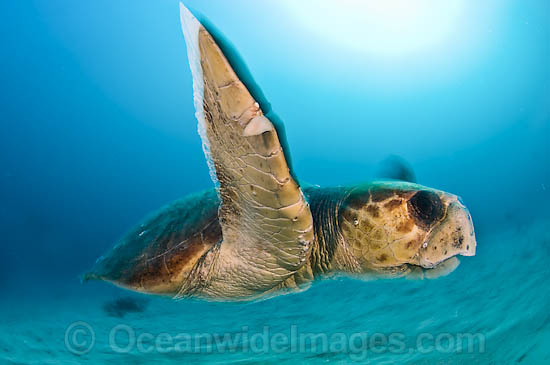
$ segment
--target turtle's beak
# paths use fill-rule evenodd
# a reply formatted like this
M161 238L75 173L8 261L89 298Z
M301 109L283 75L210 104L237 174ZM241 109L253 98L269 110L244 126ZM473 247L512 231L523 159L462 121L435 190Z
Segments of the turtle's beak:
M444 198L447 208L445 217L440 223L433 227L419 253L419 265L424 268L434 268L439 264L457 255L468 256L474 256L476 249L476 242L473 224L470 214L467 208L460 202L456 196L448 194Z

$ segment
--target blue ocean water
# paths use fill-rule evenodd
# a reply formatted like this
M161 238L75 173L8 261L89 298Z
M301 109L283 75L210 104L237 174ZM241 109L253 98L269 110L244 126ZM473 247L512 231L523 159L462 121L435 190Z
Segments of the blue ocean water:
M451 275L431 281L384 280L367 282L342 278L316 284L306 292L246 304L179 301L131 294L103 283L80 284L79 276L122 235L147 214L174 199L212 186L194 118L191 77L179 19L178 1L51 1L2 2L2 23L0 135L0 235L3 261L0 267L0 363L259 363L336 362L442 364L471 363L550 363L550 265L550 213L550 5L546 0L465 2L401 1L373 2L354 0L323 2L186 1L186 6L206 16L234 45L273 108L284 123L294 171L301 181L324 186L350 184L375 178L380 161L393 154L403 157L414 169L419 183L460 195L472 213L478 241L477 256L461 258L461 265ZM120 318L109 314L104 305L130 295L145 306Z

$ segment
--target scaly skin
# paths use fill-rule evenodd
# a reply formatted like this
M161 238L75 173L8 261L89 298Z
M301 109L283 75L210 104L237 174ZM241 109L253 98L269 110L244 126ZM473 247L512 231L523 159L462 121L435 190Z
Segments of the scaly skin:
M350 188L333 188L329 189L313 188L305 189L314 218L315 242L308 262L296 275L283 283L276 289L299 290L308 288L310 273L317 279L342 274L362 279L393 278L406 276L414 279L435 278L450 273L459 265L455 255L474 256L476 244L473 226L469 213L454 195L404 182L388 182L374 182ZM441 204L441 213L433 217L420 217L413 203L419 191L421 196L432 193Z
M305 188L304 192L310 205L314 223L314 240L308 259L292 275L264 291L235 293L229 277L213 286L211 273L216 271L219 264L219 249L223 239L218 219L219 200L214 189L172 203L132 231L104 258L98 262L92 273L87 275L86 279L102 279L135 291L179 297L196 297L214 300L250 300L308 288L313 280L343 274L361 278L384 278L423 274L422 266L428 269L456 255L473 255L475 251L475 239L467 211L463 208L455 211L456 197L442 192L436 192L442 204L442 214L428 224L418 218L410 202L412 197L419 192L433 191L415 184L399 182L376 182L348 188ZM426 271L428 277L436 275Z

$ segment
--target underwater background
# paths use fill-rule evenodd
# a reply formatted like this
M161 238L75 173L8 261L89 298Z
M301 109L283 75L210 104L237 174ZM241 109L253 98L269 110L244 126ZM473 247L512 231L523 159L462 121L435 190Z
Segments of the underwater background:
M381 162L390 155L402 156L413 168L419 183L460 195L472 213L478 242L476 257L463 258L456 272L436 280L385 280L366 282L342 278L318 283L305 292L253 303L212 303L187 300L183 301L133 294L103 283L80 284L80 276L129 229L154 210L181 196L212 187L194 116L191 75L180 25L178 1L77 1L1 1L0 196L0 364L155 363L259 363L336 362L440 364L475 363L550 363L550 45L550 2L545 0L433 1L221 1L188 0L185 5L208 18L236 48L273 109L284 122L294 173L304 182L323 186L353 184L375 178ZM313 333L315 341L301 343Z

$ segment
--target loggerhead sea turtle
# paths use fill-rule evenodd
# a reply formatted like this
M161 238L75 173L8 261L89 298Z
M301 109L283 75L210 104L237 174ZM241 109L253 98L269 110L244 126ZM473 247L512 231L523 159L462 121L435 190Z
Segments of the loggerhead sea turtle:
M452 271L458 264L455 255L474 256L476 247L473 224L468 211L457 196L406 181L378 181L350 187L301 187L291 173L276 129L234 70L211 34L184 6L180 5L181 18L193 79L194 99L203 145L217 188L180 199L161 209L131 231L105 256L98 259L92 271L84 276L85 280L93 279L104 280L125 288L141 292L172 296L176 298L195 297L212 300L250 300L303 290L314 280L342 274L363 278L392 277L436 277Z

